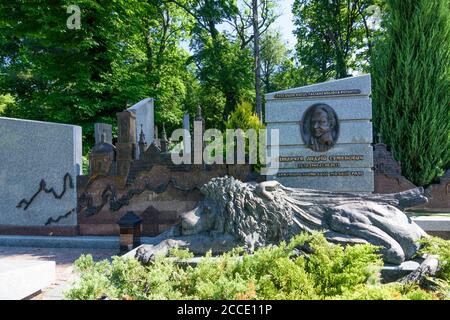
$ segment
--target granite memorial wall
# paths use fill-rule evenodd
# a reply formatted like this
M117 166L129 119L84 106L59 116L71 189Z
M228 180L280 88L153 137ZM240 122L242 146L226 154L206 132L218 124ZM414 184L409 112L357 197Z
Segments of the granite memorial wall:
M273 156L275 148L279 148L279 158L268 161L267 179L274 179L289 187L348 192L374 192L374 184L372 136L372 124L371 79L370 75L364 75L266 94L265 120L267 130L275 129L279 131L279 145L269 139L272 135L268 134L267 153Z
M0 117L0 197L1 201L0 212L0 234L77 234L77 192L76 181L81 172L82 160L82 142L81 127L70 125Z

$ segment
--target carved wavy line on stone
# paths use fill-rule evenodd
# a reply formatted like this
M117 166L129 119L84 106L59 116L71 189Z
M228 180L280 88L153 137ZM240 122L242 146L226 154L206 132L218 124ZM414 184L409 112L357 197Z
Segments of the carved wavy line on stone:
M191 188L187 188L177 185L176 181L172 177L167 184L162 184L155 188L152 188L148 183L141 189L132 189L127 192L127 194L118 199L117 198L116 192L111 185L107 185L101 196L102 200L101 204L97 206L89 205L92 203L92 199L84 193L80 196L80 200L86 202L88 207L84 212L86 217L92 216L100 212L104 206L109 201L110 211L117 211L124 206L129 205L130 200L135 196L140 194L146 191L150 191L154 192L158 194L165 192L170 185L176 189L185 192L191 192L195 190L200 190L197 186Z
M60 216L55 219L51 217L49 218L45 224L46 226L51 224L52 223L56 223L63 219L68 217L73 213L75 209L71 209L70 211L65 214Z
M41 192L50 193L54 196L55 199L60 199L63 197L67 190L67 183L72 190L74 187L72 178L70 174L66 173L64 176L63 181L63 190L61 194L57 194L53 187L49 189L46 188L46 183L44 179L42 179L39 185L39 189L38 190L29 200L23 199L17 204L16 208L21 208L25 203L25 207L23 209L23 210L27 210L30 205L32 204L35 199Z

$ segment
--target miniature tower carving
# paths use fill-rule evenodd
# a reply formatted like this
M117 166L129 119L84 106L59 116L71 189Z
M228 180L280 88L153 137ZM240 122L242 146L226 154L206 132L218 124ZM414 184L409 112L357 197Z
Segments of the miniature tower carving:
M128 111L125 111L117 113L118 123L118 141L116 146L117 148L117 176L127 177L131 164L135 157L136 139L136 118L134 113Z
M169 145L169 141L168 141L166 132L164 122L163 125L162 135L161 142L161 151L164 152L168 152Z
M115 169L116 151L114 146L106 141L106 133L103 129L100 142L97 143L92 150L89 155L89 169L90 176L97 175L101 175L106 176L115 174Z
M139 137L139 144L138 142L139 148L139 152L140 158L143 158L144 153L147 148L147 144L144 132L143 131L143 126L141 123L141 129Z

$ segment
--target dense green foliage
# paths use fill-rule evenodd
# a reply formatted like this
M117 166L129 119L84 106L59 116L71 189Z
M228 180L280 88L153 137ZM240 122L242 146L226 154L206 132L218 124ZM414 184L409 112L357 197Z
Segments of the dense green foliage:
M251 103L245 102L241 102L236 108L236 110L231 113L225 124L226 128L231 129L240 129L244 130L253 129L258 130L264 128L259 119L253 110Z
M13 98L10 94L5 94L7 95L0 95L0 116L4 110L10 105L14 103L14 99Z
M377 248L371 245L360 245L344 247L328 243L321 233L311 235L301 234L288 243L259 249L252 255L244 254L240 248L216 258L207 255L194 267L175 261L181 258L185 259L193 256L188 251L172 250L170 258L158 257L151 266L144 266L135 260L114 257L111 263L107 261L94 262L91 256L83 256L76 261L77 270L81 272L81 279L67 294L68 299L97 299L104 296L114 299L416 299L436 299L446 297L425 291L415 286L398 284L380 284L379 271L382 262L377 252ZM307 245L313 253L306 255L293 256L293 248ZM450 279L445 275L444 279L447 283Z
M257 163L253 163L253 169L259 172L264 165L262 162L262 157L257 155L257 150L253 148L250 149L250 144L256 142L260 153L261 153L261 150L266 150L266 144L261 141L265 141L261 135L260 129L264 129L264 125L260 121L251 104L247 102L241 102L230 115L225 124L226 129L243 129L243 135L246 139L245 144L245 151L246 157L250 156L250 151L255 152L251 155L257 159ZM254 130L255 135L254 137L257 141L252 142L248 132L249 129ZM227 156L228 152L233 150L227 150L230 146L224 144L224 155ZM225 143L227 142L226 138L224 142ZM234 149L234 146L231 147Z
M179 47L180 41L189 29L189 23L183 11L173 4L155 1L145 2L136 0L99 3L93 0L84 0L77 3L81 10L81 29L67 29L66 22L68 16L66 9L71 1L60 0L56 1L39 1L40 5L27 1L9 1L0 3L0 74L0 93L11 93L16 103L3 110L6 116L77 124L83 126L85 146L92 144L93 122L106 122L115 124L115 113L124 109L128 105L150 96L156 99L156 122L180 122L181 109L187 94L186 84L193 80L186 67L188 53Z
M403 174L417 185L427 185L443 172L450 160L450 142L449 138L450 126L450 10L448 0L388 0L388 17L386 23L386 35L384 41L378 45L377 54L373 62L374 123L376 132L380 134L382 139L390 148L396 160L401 161Z
M423 238L422 243L421 253L426 253L438 256L438 257L441 262L440 269L437 275L442 279L446 280L450 280L450 242L437 237L432 237L430 238Z
M65 11L73 2L68 0L42 1L37 2L21 1L9 1L0 3L0 102L0 111L4 116L77 124L83 127L85 154L93 142L93 122L105 122L113 124L115 133L115 113L144 98L151 97L155 99L157 125L165 124L169 133L181 125L182 112L188 112L193 116L198 106L202 106L207 126L223 129L228 117L241 100L254 102L255 78L252 48L253 34L248 1L220 0L158 0L154 1L122 0L104 2L95 0L82 0L75 3L80 9L81 28L69 29L65 23L71 14ZM262 35L275 20L273 0L259 0L260 19L257 26ZM4 97L12 97L14 103L3 103ZM221 24L229 24L232 30L222 30Z
M84 156L93 144L93 122L110 122L116 135L116 113L144 98L155 98L156 125L161 128L164 123L169 136L173 129L181 127L182 113L188 112L193 117L201 105L207 128L226 129L240 111L233 113L242 101L247 101L255 110L255 70L252 0L117 0L113 1L81 0L76 3L80 9L81 29L69 29L66 23L71 14L66 12L71 0L33 1L18 0L0 2L0 114L4 116L75 124L83 127ZM419 186L428 184L450 167L450 26L448 0L295 0L292 9L297 45L291 51L272 24L277 17L277 0L258 0L261 74L263 92L271 92L365 72L372 70L373 81L375 140L380 136L401 163L406 176Z

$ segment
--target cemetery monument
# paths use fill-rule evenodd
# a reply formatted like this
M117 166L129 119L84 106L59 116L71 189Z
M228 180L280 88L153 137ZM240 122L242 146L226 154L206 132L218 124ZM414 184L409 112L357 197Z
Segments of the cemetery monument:
M371 75L361 76L342 79L266 94L266 122L268 130L279 130L279 145L269 139L267 147L268 154L272 155L279 146L279 158L270 160L267 180L277 180L285 186L320 190L354 192L374 192L374 186L372 135Z

